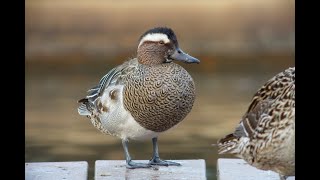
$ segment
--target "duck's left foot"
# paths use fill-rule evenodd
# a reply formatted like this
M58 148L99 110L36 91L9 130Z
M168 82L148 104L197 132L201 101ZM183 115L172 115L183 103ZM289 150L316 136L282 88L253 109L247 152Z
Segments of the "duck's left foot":
M165 166L181 166L181 164L179 163L174 162L170 161L162 160L159 158L152 158L149 162L150 165L154 165Z
M280 175L279 173L280 179L281 180L287 180L289 177L290 176Z

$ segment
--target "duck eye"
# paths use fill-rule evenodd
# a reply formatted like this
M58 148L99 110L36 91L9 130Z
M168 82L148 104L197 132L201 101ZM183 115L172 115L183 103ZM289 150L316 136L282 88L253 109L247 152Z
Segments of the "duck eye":
M159 41L159 44L164 45L164 41Z

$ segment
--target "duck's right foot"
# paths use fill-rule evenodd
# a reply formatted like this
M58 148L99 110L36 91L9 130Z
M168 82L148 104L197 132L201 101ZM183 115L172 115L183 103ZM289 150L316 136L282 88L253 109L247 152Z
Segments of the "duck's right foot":
M148 168L153 167L149 164L141 163L132 162L134 161L130 160L131 161L127 162L126 168L130 169L143 168Z

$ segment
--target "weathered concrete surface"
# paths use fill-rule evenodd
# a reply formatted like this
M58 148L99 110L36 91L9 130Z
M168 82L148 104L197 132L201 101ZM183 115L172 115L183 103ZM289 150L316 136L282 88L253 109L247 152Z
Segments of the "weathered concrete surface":
M241 159L233 159L219 158L217 164L217 179L220 180L280 180L280 175L272 171L268 171L260 170L250 165L243 160ZM293 180L296 178L294 177L290 177L286 179L289 180Z
M88 178L88 163L85 161L77 161L73 162L39 162L25 163L25 180L87 180Z
M167 167L163 166L153 166L152 168L140 169L128 169L124 166L126 164L124 160L97 160L95 163L95 180L124 180L122 179L131 180L190 180L206 180L206 169L205 160L201 159L195 160L169 160L172 161L177 162L181 164L181 166L171 166ZM147 160L135 160L135 162L147 163Z

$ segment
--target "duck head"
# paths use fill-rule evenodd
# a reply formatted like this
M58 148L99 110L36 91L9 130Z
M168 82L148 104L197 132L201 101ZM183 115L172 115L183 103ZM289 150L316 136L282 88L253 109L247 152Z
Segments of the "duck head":
M145 32L140 38L140 39L137 51L137 56L139 63L148 65L155 64L169 63L173 61L173 60L180 61L187 63L197 63L201 62L197 59L183 52L180 48L175 34L172 29L165 27L156 27Z

